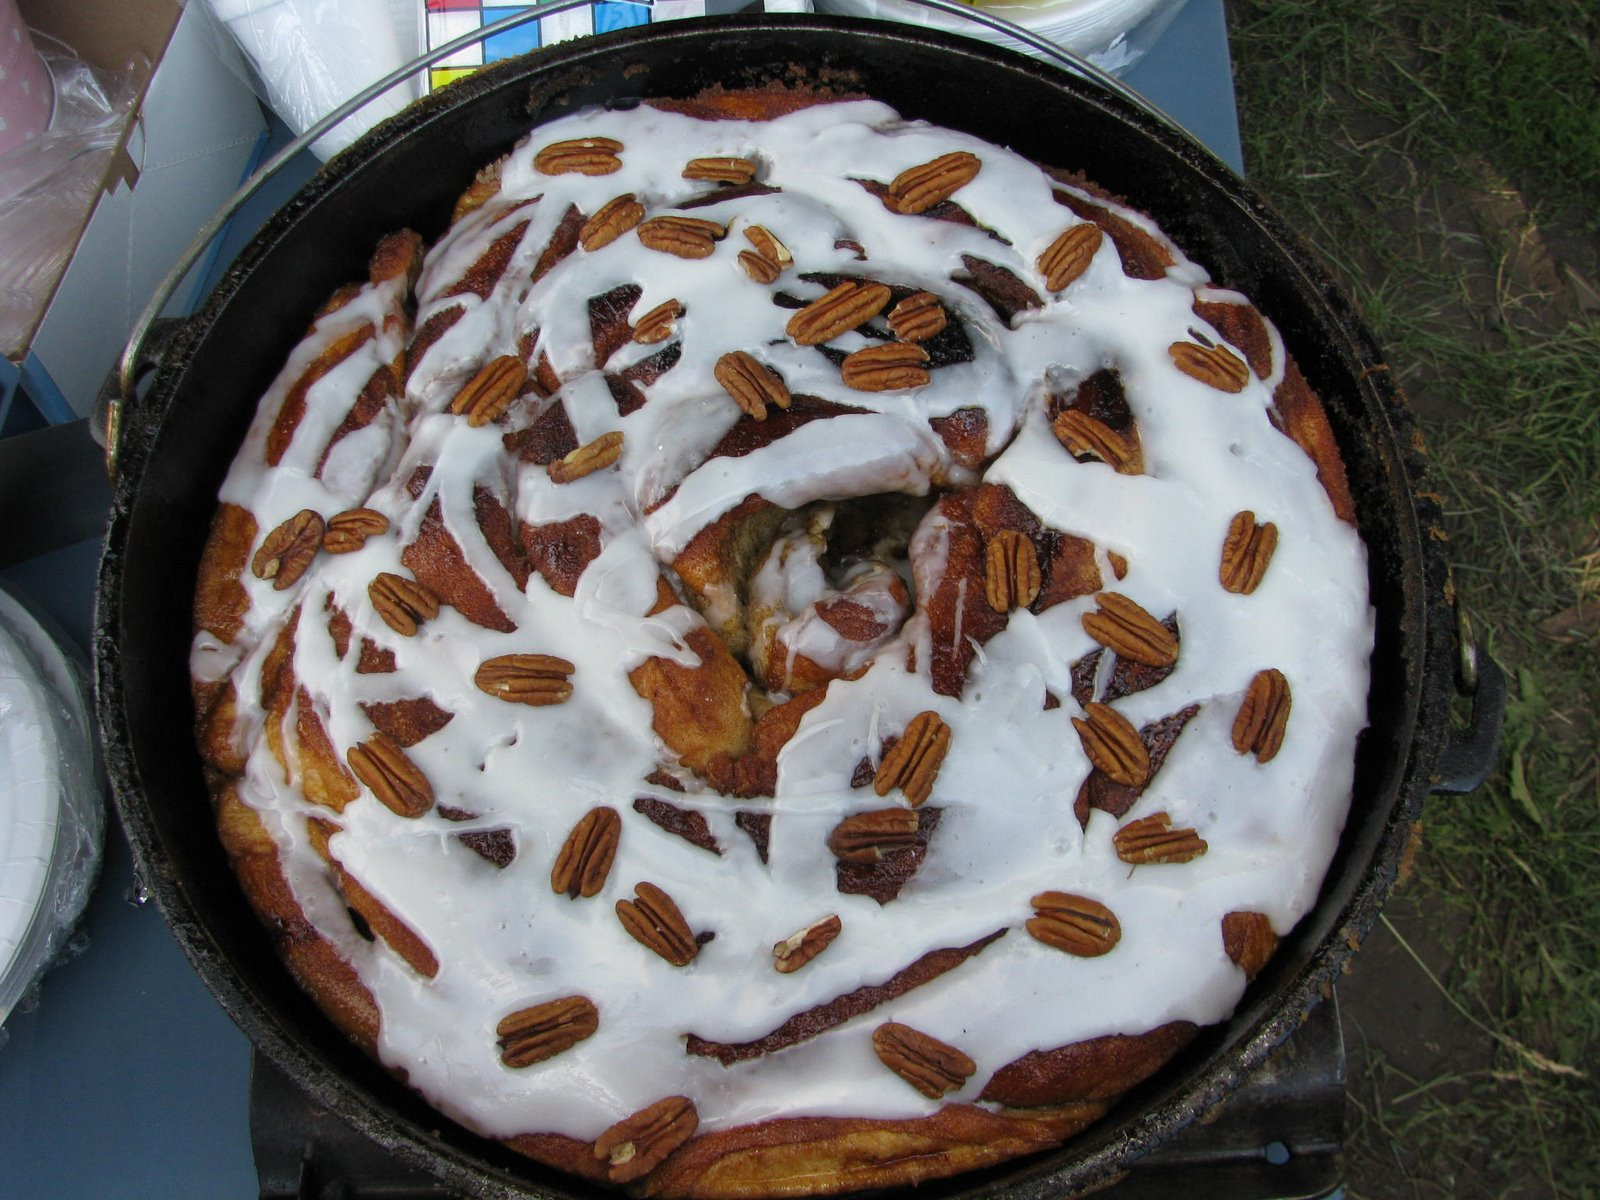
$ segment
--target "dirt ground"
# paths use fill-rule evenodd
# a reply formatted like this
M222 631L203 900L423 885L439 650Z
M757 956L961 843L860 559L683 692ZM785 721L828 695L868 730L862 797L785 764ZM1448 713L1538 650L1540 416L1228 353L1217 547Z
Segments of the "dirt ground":
M1463 1169L1462 1163L1429 1156L1393 1136L1377 1113L1400 1110L1415 1092L1472 1079L1494 1078L1505 1057L1489 1030L1468 1016L1437 982L1450 979L1465 930L1461 911L1441 902L1440 893L1414 884L1397 889L1338 989L1349 1071L1349 1187L1357 1200L1408 1200L1487 1196L1527 1198L1553 1195L1548 1182L1532 1173L1511 1185ZM1512 329L1535 333L1553 332L1600 311L1600 288L1595 284L1600 242L1558 224L1540 228L1521 195L1483 165L1480 187L1435 186L1410 210L1418 228L1406 231L1420 241L1449 241L1466 285L1455 305L1440 316L1462 330L1478 330L1488 339L1483 313L1497 312ZM1408 381L1408 397L1427 437L1439 438L1462 411L1447 382L1423 372ZM1600 609L1581 605L1548 618L1544 633L1591 638L1600 630ZM1416 871L1437 870L1425 829L1444 806L1474 804L1472 797L1432 796L1424 811L1424 834ZM1397 189L1414 176L1414 164L1394 163ZM1354 259L1363 264L1358 231L1352 231ZM1406 216L1406 204L1393 204L1386 211ZM1477 1119L1469 1105L1462 1107L1461 1120Z

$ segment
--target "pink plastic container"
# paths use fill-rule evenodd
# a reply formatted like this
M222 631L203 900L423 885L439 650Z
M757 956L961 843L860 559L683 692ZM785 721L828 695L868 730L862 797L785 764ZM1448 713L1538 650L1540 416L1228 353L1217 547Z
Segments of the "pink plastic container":
M53 85L47 69L35 47L14 0L0 0L0 154L35 137L49 126L53 108Z

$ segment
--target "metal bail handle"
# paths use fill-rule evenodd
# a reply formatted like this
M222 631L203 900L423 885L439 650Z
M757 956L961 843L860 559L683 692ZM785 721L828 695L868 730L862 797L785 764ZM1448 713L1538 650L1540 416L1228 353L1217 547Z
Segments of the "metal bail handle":
M417 57L367 87L322 117L277 153L245 182L195 235L156 290L133 327L117 366L114 386L103 387L90 428L103 437L108 475L116 475L124 408L134 405L139 381L156 363L145 351L152 329L185 277L244 204L301 151L372 100L436 62L478 42L532 20L592 5L596 0L544 0L527 9L460 36ZM950 0L908 0L913 4L977 23L1034 48L1059 67L1092 80L1142 112L1162 122L1203 150L1181 126L1146 98L1089 60L1005 19Z

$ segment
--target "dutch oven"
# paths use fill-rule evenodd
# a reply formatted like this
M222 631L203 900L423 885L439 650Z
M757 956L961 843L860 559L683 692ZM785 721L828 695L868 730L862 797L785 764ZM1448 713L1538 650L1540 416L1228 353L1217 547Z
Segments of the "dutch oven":
M1057 1151L920 1189L933 1196L1062 1196L1101 1181L1205 1112L1267 1057L1325 994L1378 914L1429 791L1470 790L1493 757L1496 671L1485 660L1472 727L1452 735L1448 715L1473 647L1460 641L1436 504L1427 494L1418 435L1380 350L1304 244L1224 166L1156 114L1081 77L966 38L906 26L808 17L732 18L675 22L582 40L486 70L389 120L329 164L268 223L227 272L201 311L166 337L144 398L123 397L112 513L99 580L95 659L98 709L115 800L143 878L198 973L259 1049L320 1104L404 1159L472 1197L594 1196L600 1189L534 1165L444 1119L341 1036L292 981L236 885L218 840L191 728L188 670L192 584L222 480L261 395L326 294L362 274L379 236L404 225L435 236L477 168L505 151L533 125L579 107L793 78L873 95L911 116L964 130L1049 164L1079 171L1147 212L1222 285L1245 292L1277 324L1290 351L1324 399L1348 469L1367 550L1377 619L1367 731L1361 739L1350 819L1315 908L1287 938L1228 1023L1208 1029L1165 1071L1127 1096L1107 1118Z

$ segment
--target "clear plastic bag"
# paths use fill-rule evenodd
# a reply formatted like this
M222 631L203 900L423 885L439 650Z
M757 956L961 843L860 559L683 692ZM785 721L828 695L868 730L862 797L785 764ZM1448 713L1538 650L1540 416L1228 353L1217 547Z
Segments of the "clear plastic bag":
M1012 22L1083 57L1107 72L1120 73L1132 67L1148 50L1188 0L966 0L972 8ZM1039 57L1039 52L1009 35L962 16L903 0L816 0L819 12L897 20L961 33Z
M404 65L417 54L417 0L207 0L211 11L244 53L254 73L258 93L294 132L300 133L359 91ZM312 144L313 153L325 160L349 145L374 125L401 110L421 93L418 81L407 79L375 98Z
M81 671L32 615L6 593L0 590L0 1024L28 996L41 975L69 943L97 880L105 831L105 806L91 737L89 713Z
M55 88L55 111L46 131L0 155L0 352L16 357L24 348L76 247L85 219L94 206L136 101L135 69L115 72L99 71L65 51L46 47L42 53Z

